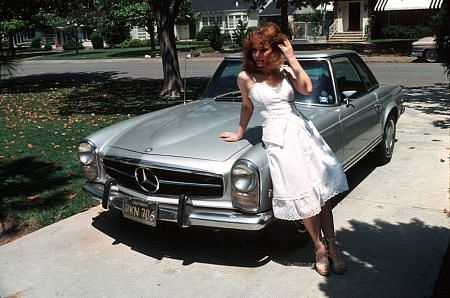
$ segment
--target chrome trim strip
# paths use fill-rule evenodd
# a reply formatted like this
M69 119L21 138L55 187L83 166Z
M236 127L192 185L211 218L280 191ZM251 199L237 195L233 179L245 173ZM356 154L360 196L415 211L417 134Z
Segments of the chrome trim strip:
M214 177L220 178L224 179L222 175L208 172L205 172L197 170L192 170L173 167L169 165L165 165L157 163L152 163L144 160L132 159L123 157L111 156L102 156L101 159L105 159L124 163L131 165L138 166L143 166L143 165L163 170L170 170L182 172L192 174L196 174Z
M186 182L178 181L160 180L159 179L160 184L172 185L183 186L192 186L208 188L222 188L222 186L215 184L207 184Z
M128 174L127 172L121 171L115 168L107 166L103 163L105 169L108 169L120 174L131 178L134 178L134 176Z

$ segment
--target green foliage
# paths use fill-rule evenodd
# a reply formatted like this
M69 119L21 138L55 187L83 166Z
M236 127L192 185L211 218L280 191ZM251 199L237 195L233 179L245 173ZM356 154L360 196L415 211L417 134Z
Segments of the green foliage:
M248 23L243 24L242 20L239 20L235 30L233 31L232 36L232 41L237 45L240 47L242 47L242 42L246 35L248 30L247 27Z
M434 33L436 37L435 41L439 57L442 62L443 67L445 68L445 72L450 81L450 21L450 17L448 14L448 9L447 4L444 3L439 11L436 15L432 17L431 25Z
M108 20L104 20L99 26L99 32L109 46L113 46L117 44L120 44L130 37L130 26L125 23L118 23Z
M208 36L210 35L213 29L213 26L203 26L199 32L197 33L196 37L196 41L203 41L208 40Z
M48 51L52 50L52 43L47 42L44 47L44 49Z
M131 48L135 48L142 47L144 46L142 41L139 39L131 39L128 44L128 47Z
M415 39L423 37L432 34L431 27L423 25L418 25L414 27L410 26L400 25L392 25L381 28L382 33L383 37L387 38L400 39L408 39L410 38Z
M41 37L34 37L31 42L31 47L34 48L40 48L41 46Z
M66 50L76 50L77 47L76 42L74 38L71 39L63 44L63 49ZM80 50L84 49L84 47L79 40L78 45L78 50Z
M192 57L196 57L200 56L200 51L194 50L191 51L191 55Z
M214 25L207 38L210 44L210 47L217 51L219 51L222 49L224 42L224 37L220 30L219 26L218 25Z
M215 50L210 47L205 47L207 48L202 48L201 51L202 53L206 53L215 52L213 51Z
M90 35L89 40L90 38L91 42L94 50L95 49L100 49L104 48L103 39L99 33L95 31Z

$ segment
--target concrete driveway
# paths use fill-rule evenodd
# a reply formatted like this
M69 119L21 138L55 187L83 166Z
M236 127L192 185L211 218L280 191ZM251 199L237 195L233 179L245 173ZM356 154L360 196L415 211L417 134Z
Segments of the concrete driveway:
M342 276L321 277L312 269L313 253L310 241L295 250L280 249L268 241L263 233L256 233L191 229L183 230L168 224L161 224L155 229L126 221L97 207L37 231L0 247L0 296L29 297L171 297L426 297L431 295L450 237L450 221L443 208L449 208L449 119L450 109L448 91L444 85L406 88L407 110L398 123L396 148L393 159L388 165L375 168L365 161L359 163L347 173L352 190L346 196L338 198L334 210L337 234L348 263L348 272Z

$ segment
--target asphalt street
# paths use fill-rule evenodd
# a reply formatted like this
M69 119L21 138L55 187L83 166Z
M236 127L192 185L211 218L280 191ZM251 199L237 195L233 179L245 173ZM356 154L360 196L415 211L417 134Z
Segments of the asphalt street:
M309 241L296 250L281 249L268 241L263 233L207 230L198 228L181 229L169 224L160 224L156 229L130 222L97 207L37 231L0 247L0 297L14 296L23 297L306 297L430 297L442 264L442 260L450 239L450 221L443 208L449 208L449 153L450 101L447 81L439 64L411 63L371 63L370 66L381 83L397 83L403 85L407 110L398 122L396 147L392 161L383 167L374 167L364 159L347 172L350 188L349 193L336 199L334 210L337 235L348 265L348 272L342 276L321 277L312 269L313 249ZM160 72L160 64L146 61L123 61L85 64L47 63L47 70L37 73L40 64L29 62L23 64L23 75L30 77L48 74L49 69L56 73L72 73L109 72L113 78L139 78ZM187 63L187 76L209 76L219 62L215 60L201 61Z

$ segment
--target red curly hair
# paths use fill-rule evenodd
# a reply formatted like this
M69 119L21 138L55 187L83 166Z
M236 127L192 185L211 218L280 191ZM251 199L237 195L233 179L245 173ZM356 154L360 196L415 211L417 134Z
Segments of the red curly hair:
M282 33L278 25L272 22L268 22L260 25L255 29L249 32L243 42L242 69L248 72L253 73L260 71L257 66L253 58L252 53L253 45L256 43L260 45L264 45L268 44L271 48L272 52L269 57L269 67L274 69L280 66L283 62L283 55L278 45L282 43L286 39L288 39L288 37Z

